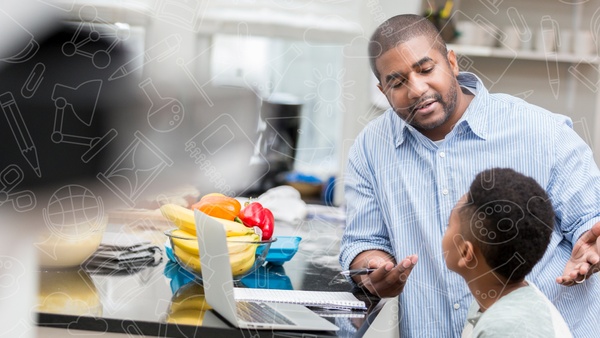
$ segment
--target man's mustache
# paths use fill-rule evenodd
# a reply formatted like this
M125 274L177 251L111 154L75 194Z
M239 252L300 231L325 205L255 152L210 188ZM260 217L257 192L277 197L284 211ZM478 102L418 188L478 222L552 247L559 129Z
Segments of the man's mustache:
M419 106L424 102L428 100L433 99L438 102L443 106L445 106L445 101L444 103L443 98L440 93L436 93L436 94L420 98L420 99L410 106L409 107L410 114L411 116L415 114L416 112L417 107Z

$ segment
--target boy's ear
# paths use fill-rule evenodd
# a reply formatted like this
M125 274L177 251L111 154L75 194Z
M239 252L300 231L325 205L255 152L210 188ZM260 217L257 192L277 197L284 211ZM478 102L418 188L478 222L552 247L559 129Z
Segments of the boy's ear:
M471 269L475 268L477 265L477 259L474 250L473 244L469 241L464 240L460 248L459 253L461 258L459 259L458 266L462 268L466 268Z

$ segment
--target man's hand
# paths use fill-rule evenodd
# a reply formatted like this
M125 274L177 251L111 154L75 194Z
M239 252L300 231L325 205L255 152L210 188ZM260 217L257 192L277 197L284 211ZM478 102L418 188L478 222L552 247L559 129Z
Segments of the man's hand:
M562 275L556 279L557 283L567 286L571 286L582 282L600 270L600 246L599 242L600 230L600 222L598 222L588 231L583 234L575 244L571 257L567 263Z
M400 294L403 290L409 275L418 260L417 254L407 257L395 266L393 262L386 258L377 256L369 257L363 268L376 268L377 270L367 275L359 276L360 280L354 280L369 290L369 292L382 298L387 297L394 297Z

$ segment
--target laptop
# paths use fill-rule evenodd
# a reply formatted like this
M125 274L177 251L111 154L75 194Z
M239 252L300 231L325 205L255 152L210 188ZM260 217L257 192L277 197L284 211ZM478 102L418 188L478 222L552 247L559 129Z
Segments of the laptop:
M217 313L235 327L251 329L271 329L317 331L335 331L340 330L337 326L314 313L304 306L296 304L235 301L234 296L233 279L227 246L225 229L223 225L200 211L194 210L203 280L206 301Z

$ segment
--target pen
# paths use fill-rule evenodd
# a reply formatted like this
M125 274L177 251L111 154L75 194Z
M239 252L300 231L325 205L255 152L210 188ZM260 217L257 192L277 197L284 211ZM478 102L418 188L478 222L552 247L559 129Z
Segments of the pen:
M137 56L120 67L109 77L109 81L115 80L125 76L147 64L147 63L156 59L160 61L176 52L179 48L180 44L182 40L181 36L177 34L174 34L169 36L143 53Z
M21 152L38 177L41 177L41 172L38 160L37 151L31 136L23 119L23 117L17 106L14 97L10 91L0 95L0 104L8 122L11 130Z
M554 50L554 38L559 37L558 32L558 23L549 16L544 16L541 21L542 37L542 41L544 46L547 70L548 71L549 83L555 98L558 99L560 83L557 54ZM551 36L553 39L546 40L546 36ZM557 44L560 45L560 39ZM552 42L549 46L548 42Z
M340 272L341 275L352 277L352 276L365 275L369 274L372 272L376 271L378 269L356 269L354 270L349 270Z

